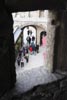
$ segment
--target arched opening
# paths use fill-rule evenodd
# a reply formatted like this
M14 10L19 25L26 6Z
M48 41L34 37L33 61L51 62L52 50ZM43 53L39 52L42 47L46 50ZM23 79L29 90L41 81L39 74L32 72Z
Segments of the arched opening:
M18 39L19 41L21 37L21 41L19 46L20 46L22 42L22 45L18 52L18 54L19 56L21 51L23 54L21 54L21 58L18 60L20 60L20 64L18 65L18 62L16 62L16 63L17 69L19 65L20 65L21 68L21 60L20 59L22 59L22 55L24 55L23 57L24 59L24 69L29 69L36 68L40 66L44 66L44 57L43 52L44 54L44 48L43 48L41 44L40 46L40 34L42 30L42 36L45 36L46 34L45 30L44 32L43 29L44 31L43 27L41 27L37 25L27 25L21 28L22 32L20 32L20 34L17 41L18 41L17 44L19 42ZM28 55L29 53L29 61L27 65L25 59L25 55L23 52L23 48L27 48L29 52ZM32 42L34 41L34 46L35 46L33 51L31 52L29 47L32 46ZM30 45L29 42L28 44L27 38L28 37L32 38L31 39ZM18 58L17 56L16 60Z
M42 31L40 34L40 45L42 45L42 37L45 36L46 36L46 31Z
M26 26L25 28L24 26L23 33L23 44L27 44L27 37L29 36L31 39L30 43L31 41L32 43L32 37L34 37L35 38L34 43L36 44L36 35L37 37L36 33L37 35L36 30L33 26Z

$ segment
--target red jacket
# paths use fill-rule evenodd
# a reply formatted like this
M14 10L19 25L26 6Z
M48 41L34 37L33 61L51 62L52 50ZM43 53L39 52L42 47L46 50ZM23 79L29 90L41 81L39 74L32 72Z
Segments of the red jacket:
M33 48L32 50L32 47L29 47L30 52L32 52Z

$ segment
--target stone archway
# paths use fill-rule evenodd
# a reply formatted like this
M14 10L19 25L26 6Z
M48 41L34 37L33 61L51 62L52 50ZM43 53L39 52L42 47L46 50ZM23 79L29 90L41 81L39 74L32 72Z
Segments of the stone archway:
M46 23L45 25L39 24L35 24L31 23L29 24L24 24L23 26L21 25L20 27L22 31L22 35L23 33L23 31L25 27L29 27L29 26L33 27L36 31L36 44L40 45L40 34L41 32L46 30Z
M23 43L26 44L27 43L27 39L26 41L28 34L31 38L32 39L32 35L33 36L35 37L35 41L34 41L36 45L37 37L36 28L35 27L30 25L31 26L27 26L23 28ZM31 41L32 41L32 40L31 40Z

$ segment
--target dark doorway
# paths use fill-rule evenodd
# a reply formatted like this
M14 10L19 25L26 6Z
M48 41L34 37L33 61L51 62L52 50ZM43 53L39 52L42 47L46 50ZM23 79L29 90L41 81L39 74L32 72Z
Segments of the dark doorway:
M40 45L42 45L42 37L43 35L46 36L46 31L42 31L40 34Z

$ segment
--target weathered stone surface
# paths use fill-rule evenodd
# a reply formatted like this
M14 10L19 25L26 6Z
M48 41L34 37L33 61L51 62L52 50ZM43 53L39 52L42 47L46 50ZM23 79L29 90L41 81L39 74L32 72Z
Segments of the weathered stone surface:
M44 85L40 85L35 87L31 90L25 93L19 95L15 95L12 97L8 99L10 100L67 100L67 90L60 89L62 88L60 86L61 82L67 83L66 82L67 79L62 79L61 81L57 81L50 84ZM7 99L1 99L4 100L9 100ZM67 84L65 87L67 88ZM64 89L64 84L63 87Z
M55 75L53 80L52 82L52 78L49 79L50 80L51 79L51 81L47 83L43 82L45 83L37 85L32 86L34 87L30 89L26 92L23 92L23 88L22 85L23 85L22 81L20 85L19 83L20 86L18 87L14 87L17 89L15 91L15 89L12 90L7 92L0 100L35 100L33 99L38 100L57 100L55 99L60 100L66 100L64 97L64 94L66 97L67 85L67 76L60 75L59 76L56 72ZM31 79L28 79L28 77L24 79L24 83L25 82L25 79L27 83L24 84L28 84L26 85L29 86L30 80ZM40 81L36 80L35 79L35 84ZM60 98L64 98L65 99L58 99ZM30 71L27 75L29 74L30 76ZM54 76L52 75L50 75L50 77ZM58 79L54 80L56 77ZM27 82L27 80L29 80L29 82ZM34 78L37 79L37 78L38 77ZM19 91L21 91L21 92L17 92ZM20 87L22 88L18 88ZM63 93L63 97L62 96ZM18 89L18 91L17 90Z
M59 11L59 15L58 13L59 17L60 25L57 27L56 28L55 35L56 33L55 37L55 41L54 50L54 70L58 69L63 71L67 71L67 55L66 57L67 53L67 44L66 39L67 41L66 37L67 39L67 12L65 11Z

